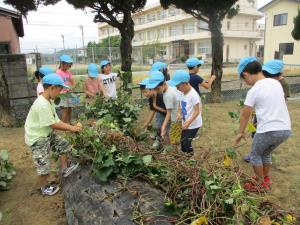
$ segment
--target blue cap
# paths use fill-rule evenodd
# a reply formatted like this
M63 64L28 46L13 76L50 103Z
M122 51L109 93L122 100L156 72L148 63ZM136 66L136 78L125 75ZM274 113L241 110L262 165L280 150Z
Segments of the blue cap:
M195 67L199 65L203 65L204 63L204 61L202 60L197 59L199 58L194 57L192 58L187 59L186 63L187 67Z
M54 70L52 68L45 66L43 66L39 68L38 71L42 76L43 77L51 73L54 73Z
M282 72L284 65L283 61L281 60L271 60L267 62L263 65L262 70L264 71L266 71L270 74L274 75Z
M159 71L163 69L166 69L167 67L167 66L165 63L161 62L155 62L151 67L151 71Z
M68 55L64 54L60 56L60 60L61 62L70 63L70 64L73 63L73 59Z
M98 76L98 68L96 64L92 63L91 62L88 66L88 74L90 77L97 78Z
M167 83L171 86L175 87L180 84L183 83L189 82L190 78L190 76L188 72L184 70L176 70L174 74L171 79Z
M102 60L100 63L100 67L102 68L108 64L110 64L110 61L106 60Z
M144 79L137 84L141 85L145 85L145 86L149 83L149 79L151 78L146 78Z
M238 72L238 76L240 77L240 76L244 70L246 66L250 63L255 62L253 61L257 61L258 60L254 57L245 57L241 59L237 68Z
M42 79L43 84L45 84L57 86L61 86L65 88L70 88L69 86L65 85L63 80L58 74L54 73L51 73L43 77L43 81Z
M150 73L150 76L148 82L146 84L146 88L148 89L152 89L158 86L160 83L165 81L165 78L162 72L158 71L154 71Z

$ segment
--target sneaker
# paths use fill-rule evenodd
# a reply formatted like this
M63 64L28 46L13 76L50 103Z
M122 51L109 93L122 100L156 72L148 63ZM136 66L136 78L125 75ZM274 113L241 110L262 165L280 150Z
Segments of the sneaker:
M264 183L270 186L272 184L271 180L269 176L265 176L264 179ZM255 176L254 176L252 177L251 178L251 179L257 182L258 180L259 179Z
M159 140L155 140L152 145L151 148L153 150L158 150L159 149L161 144Z
M46 195L50 196L54 195L58 192L60 188L59 187L52 184L49 184L43 188L41 188L42 195Z
M250 163L251 157L249 153L248 156L247 154L244 158L244 162L245 161L248 163Z
M63 170L62 175L62 176L66 178L67 177L74 171L78 168L79 165L80 164L75 161L71 161L68 166L68 167Z
M253 182L248 182L244 184L243 188L248 192L269 192L270 190L270 185L265 182L263 182L259 185L260 184L251 183Z

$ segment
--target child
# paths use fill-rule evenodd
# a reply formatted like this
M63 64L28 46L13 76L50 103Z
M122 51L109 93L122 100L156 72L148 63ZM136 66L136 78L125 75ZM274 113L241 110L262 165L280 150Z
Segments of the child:
M53 147L59 155L62 173L63 177L67 177L69 175L78 167L78 163L70 163L68 166L67 153L71 151L71 147L65 139L57 135L53 130L60 130L74 132L79 132L82 128L78 126L72 126L63 122L58 118L53 101L60 93L63 88L69 88L64 83L60 76L54 73L46 75L43 79L44 92L35 101L31 107L26 119L25 126L25 143L29 146L32 151L32 157L37 169L38 176L38 181L42 194L47 195L54 195L59 189L59 187L52 184L48 184L48 179L50 171L50 155L49 157L50 149Z
M190 76L190 82L189 80L190 85L194 88L199 95L200 97L201 95L199 85L200 85L206 89L209 89L216 78L215 74L214 76L213 74L209 80L210 81L204 81L204 79L200 76L196 74L199 72L199 68L204 64L204 61L193 57L194 58L189 58L186 62L186 64L188 68Z
M72 65L73 61L73 59L68 55L61 55L60 58L60 64L59 68L56 72L63 80L65 85L69 86L71 87L75 85L75 81L74 81L72 73L69 71ZM66 123L70 123L71 119L72 107L74 107L74 105L72 101L72 98L68 97L61 99L59 106L62 107L62 121ZM63 94L71 92L71 88L69 89L64 88L61 93Z
M98 77L99 82L103 85L104 93L104 97L112 98L115 99L117 98L116 83L117 78L118 78L116 73L111 73L111 65L110 61L106 60L102 60L100 64L102 74Z
M282 72L284 65L283 61L279 60L270 60L263 65L262 70L263 73L266 78L272 78L279 81L282 87L284 92L285 99L287 102L287 98L290 97L289 85L288 84L284 79L283 75L282 77ZM244 159L246 162L250 162L250 158L251 158L250 154L244 157ZM256 128L257 121L256 117L254 117L253 122L253 123ZM252 134L252 137L254 137L255 133L254 131Z
M54 73L54 70L51 68L46 66L42 66L44 67L40 67L35 73L35 76L38 82L37 89L37 97L43 93L44 91L42 82L42 78L46 75L51 74L49 73Z
M279 60L270 60L263 65L262 69L264 76L268 78L272 78L279 81L283 89L285 98L287 100L288 97L290 97L290 92L288 83L286 81L282 75L282 72L284 65L283 61Z
M171 86L176 87L179 91L183 93L180 100L180 104L182 121L181 147L181 151L188 153L193 153L193 149L191 144L193 139L196 135L199 129L202 125L201 108L201 100L198 93L196 91L189 83L190 79L189 73L183 70L177 70L168 83Z
M156 91L152 89L147 89L146 87L147 81L148 83L149 78L145 79L139 83L143 94L147 99L148 97L150 111L150 115L148 116L146 121L143 126L144 129L148 127L151 123L155 115L156 117L156 127L158 131L158 138L155 138L155 141L152 146L152 149L158 149L160 145L160 131L167 112L166 109L165 105L163 101L163 95L160 93L156 93Z
M146 85L146 88L150 89L154 89L158 93L163 94L163 101L165 105L167 111L163 123L161 127L161 137L165 139L166 144L170 144L170 139L168 131L168 127L170 126L170 121L174 124L177 120L177 112L179 104L179 94L176 88L172 87L169 87L165 80L165 78L163 74L159 71L155 71L153 72L152 72L148 81Z
M245 184L244 188L248 191L252 191L269 190L271 184L269 174L272 161L272 152L291 135L291 123L289 114L285 100L283 90L279 82L273 79L265 78L262 72L261 64L257 61L255 57L246 57L241 59L238 68L239 77L244 80L247 84L253 87L248 91L242 112L240 118L240 124L239 133L234 142L238 144L240 140L246 138L245 131L247 124L253 110L255 109L257 120L257 129L252 144L250 161L253 167L254 172L256 176L255 178L259 185L257 186L251 182Z
M152 72L154 71L158 71L162 72L164 76L166 81L170 80L170 76L168 72L168 69L166 64L161 62L154 62L156 63L152 64L151 70Z
M84 91L86 95L87 99L91 99L98 95L103 94L103 87L101 82L98 82L98 68L96 64L92 63L88 65L88 76L85 82Z

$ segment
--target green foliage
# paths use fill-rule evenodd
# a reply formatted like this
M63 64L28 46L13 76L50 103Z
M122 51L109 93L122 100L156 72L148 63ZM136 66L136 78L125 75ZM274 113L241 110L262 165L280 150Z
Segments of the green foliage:
M7 150L1 150L0 153L0 191L7 190L9 189L9 185L12 179L16 174L16 172L12 164L9 160L9 158Z
M86 106L86 114L88 118L94 118L99 119L99 123L109 124L113 129L120 130L124 133L128 135L132 135L134 126L138 118L139 113L141 106L135 103L132 98L128 93L119 90L117 99L105 99L100 97L96 99L94 103Z
M292 35L295 40L299 41L300 39L300 8L298 8L298 14L294 19L294 28L292 32Z

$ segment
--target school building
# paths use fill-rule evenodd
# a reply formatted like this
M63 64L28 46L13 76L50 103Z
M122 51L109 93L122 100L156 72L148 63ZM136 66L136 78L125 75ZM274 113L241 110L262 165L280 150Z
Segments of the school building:
M300 41L294 40L291 34L294 27L293 19L298 15L298 8L300 5L300 0L273 0L268 4L259 9L265 13L265 28L264 51L264 62L275 58L283 60L285 64L296 64L300 65Z
M183 56L192 56L201 57L207 61L211 61L211 43L210 39L211 35L208 29L208 24L202 21L197 20L193 17L182 10L171 7L165 11L159 3L147 6L139 13L133 15L135 26L135 35L133 41L133 47L139 47L154 44L159 46L159 53L163 59L170 62ZM229 62L236 62L242 57L251 55L256 56L259 50L259 41L263 39L264 32L263 27L256 22L264 16L257 8L257 0L239 0L240 9L238 14L231 19L225 18L222 23L222 29L224 37L224 61ZM118 30L104 23L100 23L98 27L99 41L110 36L120 35Z

